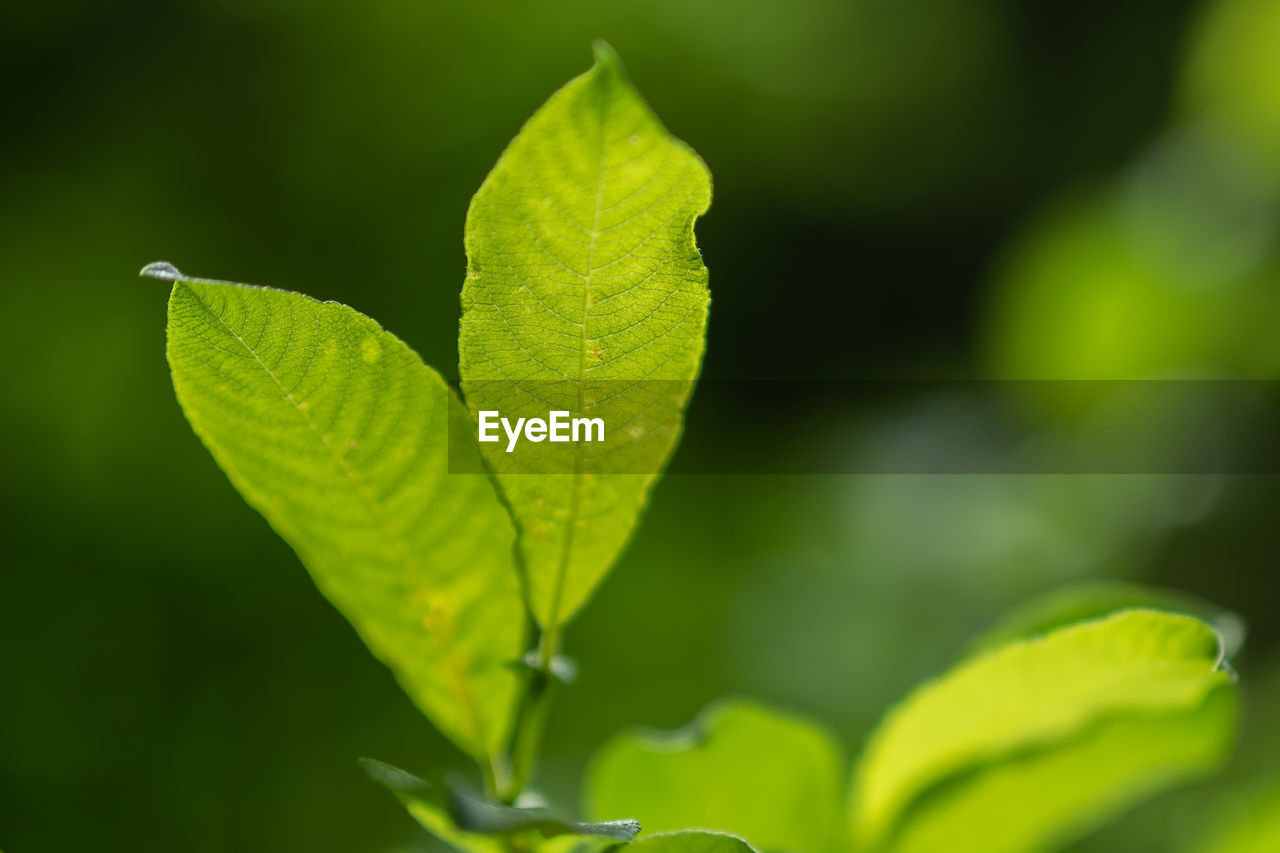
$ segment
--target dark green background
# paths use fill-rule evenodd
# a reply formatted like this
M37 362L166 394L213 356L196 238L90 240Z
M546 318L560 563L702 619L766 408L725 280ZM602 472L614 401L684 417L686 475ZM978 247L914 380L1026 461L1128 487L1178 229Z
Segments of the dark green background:
M375 317L448 375L454 373L464 214L469 198L519 124L559 85L588 66L592 38L608 37L665 123L704 155L716 178L715 204L698 229L714 297L706 375L718 378L1129 378L1164 375L1277 379L1277 234L1280 93L1237 109L1227 101L1269 69L1212 28L1220 15L1244 18L1243 32L1280 32L1274 3L1258 0L1045 4L964 0L632 0L616 3L239 0L10 2L0 6L0 525L0 847L7 851L392 851L428 844L390 796L360 776L354 758L369 754L422 772L458 760L317 592L292 554L239 498L187 427L173 398L163 353L165 286L135 278L142 263L163 258L196 275L265 283L347 303ZM965 476L687 477L664 480L637 539L566 640L583 677L559 698L537 782L558 803L573 807L578 775L595 744L626 724L680 725L724 691L762 696L826 720L853 754L881 712L917 681L946 667L974 634L1015 603L1075 579L1126 578L1177 586L1238 610L1253 627L1243 660L1247 745L1224 778L1149 805L1080 846L1091 851L1169 851L1196 834L1236 783L1266 774L1279 757L1280 678L1275 477ZM990 413L962 392L872 400L837 419L794 398L764 439L822 454L967 454L978 470L1006 452L971 440ZM1034 398L1026 408L1050 432L1077 429L1080 414ZM1166 437L1171 419L1143 412L1136 427ZM692 423L723 423L696 403ZM715 446L701 434L685 450Z

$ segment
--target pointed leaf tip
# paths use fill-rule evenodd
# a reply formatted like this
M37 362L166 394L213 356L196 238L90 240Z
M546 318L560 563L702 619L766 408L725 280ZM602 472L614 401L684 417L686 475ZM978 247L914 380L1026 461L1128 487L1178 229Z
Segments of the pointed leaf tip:
M503 748L514 721L520 677L509 664L524 648L523 604L511 549L515 534L510 519L486 477L450 474L451 456L468 471L473 469L451 444L448 423L465 417L460 403L441 377L402 341L350 307L279 290L184 276L171 285L166 348L176 394L186 416L241 493L296 550L323 593L344 614L376 657L389 665L408 694L449 738L484 764ZM368 395L333 390L350 388L377 388L405 404L389 408ZM323 382L298 391L307 376L324 377Z
M175 265L166 261L157 261L145 265L140 271L139 276L151 278L164 281L178 281L185 277Z
M596 43L596 65L561 88L526 123L477 192L468 211L465 241L469 269L463 284L459 358L462 386L474 423L482 411L500 409L505 417L546 417L547 406L597 417L612 439L573 447L529 445L517 454L481 449L520 534L518 545L529 606L552 642L606 575L634 531L655 480L674 451L705 344L709 297L706 268L694 243L694 222L710 203L709 173L694 153L669 133L625 76L611 47Z
M415 792L428 788L429 784L424 780L402 769L378 760L366 757L359 759L358 764L371 779L396 792Z
M612 46L605 39L595 39L592 44L594 60L597 66L621 75L625 73L619 56Z

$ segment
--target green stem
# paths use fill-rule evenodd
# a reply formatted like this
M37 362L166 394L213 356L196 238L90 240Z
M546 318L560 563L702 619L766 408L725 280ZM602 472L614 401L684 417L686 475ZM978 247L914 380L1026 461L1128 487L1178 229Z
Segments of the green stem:
M540 671L550 676L551 662L559 650L559 625L554 623L551 629L542 631L537 651Z
M540 747L557 680L551 671L551 662L557 642L557 631L543 632L538 648L538 666L530 671L511 747L511 772L501 796L504 802L512 803L528 784Z
M479 762L484 788L485 795L490 798L496 797L500 789L497 770L498 762L496 756L491 753L486 755L484 760Z

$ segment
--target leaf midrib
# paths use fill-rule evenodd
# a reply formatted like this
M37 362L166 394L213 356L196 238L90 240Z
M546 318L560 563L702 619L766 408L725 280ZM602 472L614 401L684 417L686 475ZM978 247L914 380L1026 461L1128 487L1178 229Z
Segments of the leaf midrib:
M596 187L593 202L592 224L589 238L587 266L583 281L582 319L580 325L580 356L577 383L577 413L584 413L585 401L585 379L589 337L588 332L592 277L595 271L594 259L600 232L599 228L607 160L606 127L607 96L601 92L599 115L599 150ZM575 445L573 478L570 495L570 507L566 518L564 541L558 565L549 615L551 638L542 662L545 667L550 665L550 657L556 653L556 639L559 627L559 615L580 512L584 457L584 447L580 443Z
M273 369L265 363L254 348L238 333L188 284L188 289L200 307L237 341L269 377L296 412L304 421L351 484L353 490L380 529L385 541L391 544L393 552L416 583L422 584L419 566L407 544L391 525L383 508L342 454L337 453L328 438L307 411L281 381ZM485 727L482 722L475 698L471 693L459 668L451 644L431 619L423 619L423 625L427 635L439 649L455 693L470 720L478 746L487 753L489 749L484 735Z

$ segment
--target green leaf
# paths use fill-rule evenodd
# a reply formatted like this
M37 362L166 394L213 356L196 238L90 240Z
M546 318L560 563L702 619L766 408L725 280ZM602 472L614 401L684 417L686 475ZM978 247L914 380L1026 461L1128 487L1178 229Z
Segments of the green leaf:
M1236 723L1234 678L1225 666L1219 634L1198 620L1181 614L1135 609L1057 629L1041 637L1019 640L966 661L938 680L924 685L890 713L869 742L857 772L852 812L855 837L864 848L900 851L932 850L945 837L949 849L981 849L989 853L1029 851L1088 829L1146 795L1215 766L1231 745Z
M1238 713L1236 692L1227 684L1212 689L1199 707L1162 714L1123 715L1113 720L1103 720L1057 746L981 768L925 796L913 809L891 848L899 853L925 853L949 849L961 839L972 839L984 851L1041 851L1048 842L1067 843L1119 814L1136 801L1217 766L1232 743Z
M729 834L696 830L686 830L646 837L629 845L626 849L627 853L754 853L753 848L742 839Z
M838 828L843 771L840 751L832 737L823 729L806 720L750 701L722 701L706 709L690 727L674 732L636 731L619 735L603 747L594 758L587 773L585 814L598 817L626 810L638 818L648 832L660 832L691 826L732 832L750 841L756 849L816 853L830 849Z
M1233 797L1231 806L1205 842L1195 849L1200 853L1274 853L1280 849L1280 783L1273 781L1269 786L1250 792L1237 792Z
M460 367L466 401L474 418L487 409L508 418L546 417L552 409L605 421L604 443L522 443L518 452L506 453L507 440L480 445L517 524L532 613L553 638L596 588L627 542L651 488L678 441L685 406L701 364L709 303L707 273L693 239L693 222L710 204L710 177L703 163L686 145L672 138L626 79L617 57L601 42L593 69L568 83L535 113L508 147L476 195L468 212L465 241L469 264L462 295Z
M447 473L448 419L466 420L466 413L439 376L399 339L349 307L278 290L184 277L175 268L151 266L143 273L174 281L168 313L168 356L178 400L194 429L242 495L296 551L321 591L349 620L371 651L391 668L410 697L458 745L487 765L509 736L518 683L515 667L524 644L523 611L512 554L514 531L487 477Z
M461 849L483 853L506 849L497 837L531 833L543 839L565 836L589 836L609 842L631 841L641 827L635 820L613 820L593 823L569 820L546 808L514 807L485 799L460 780L451 778L429 782L391 765L371 759L362 759L361 764L371 777L392 791L417 821L440 839Z
M1225 657L1230 659L1243 644L1246 629L1243 617L1218 605L1180 591L1123 582L1099 581L1078 584L1055 590L1013 609L994 627L983 633L971 646L971 653L985 652L1013 641L1042 635L1074 623L1107 615L1123 609L1143 608L1182 613L1198 618L1212 626L1222 637Z

